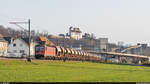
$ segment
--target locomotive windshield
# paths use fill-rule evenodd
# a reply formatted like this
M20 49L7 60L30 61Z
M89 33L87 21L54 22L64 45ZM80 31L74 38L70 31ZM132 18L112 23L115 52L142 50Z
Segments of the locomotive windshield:
M36 47L36 51L39 51L41 49L38 47Z
M45 47L41 47L39 46L34 49L37 51L44 51L45 49Z
M40 50L43 51L45 50L45 47L41 47Z

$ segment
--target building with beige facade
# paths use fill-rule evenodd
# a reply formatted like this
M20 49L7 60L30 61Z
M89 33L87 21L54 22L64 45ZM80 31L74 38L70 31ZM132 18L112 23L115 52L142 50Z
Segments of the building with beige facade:
M7 54L8 46L8 42L5 40L4 40L2 35L0 33L0 56L6 56Z

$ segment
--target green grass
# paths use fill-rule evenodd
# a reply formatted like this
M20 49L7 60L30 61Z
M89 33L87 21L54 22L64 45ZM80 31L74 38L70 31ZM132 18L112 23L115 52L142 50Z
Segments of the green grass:
M64 63L65 62L59 61L47 61L33 60L32 63L27 62L23 60L0 60L0 82L150 82L150 67L139 66L121 65L112 64L96 63L86 62L68 61Z

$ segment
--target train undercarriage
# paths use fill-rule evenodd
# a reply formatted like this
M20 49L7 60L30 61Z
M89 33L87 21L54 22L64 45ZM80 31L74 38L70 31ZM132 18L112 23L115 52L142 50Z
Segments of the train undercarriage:
M100 58L95 58L97 57L93 58L95 57L83 56L73 56L69 55L61 56L49 56L39 55L34 57L36 57L36 59L52 60L60 60L64 61L64 62L68 60L69 61L83 61L81 62L85 61L89 61L96 62L100 61Z

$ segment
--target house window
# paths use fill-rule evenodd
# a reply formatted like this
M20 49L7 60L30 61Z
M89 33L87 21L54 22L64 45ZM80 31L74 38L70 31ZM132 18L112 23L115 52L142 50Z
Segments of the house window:
M20 53L24 53L24 50L20 50Z
M13 44L13 47L16 47L16 44Z
M14 53L17 53L17 50L14 50Z

